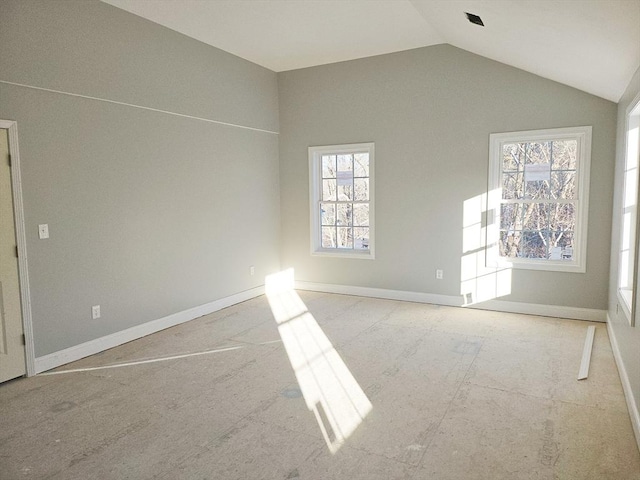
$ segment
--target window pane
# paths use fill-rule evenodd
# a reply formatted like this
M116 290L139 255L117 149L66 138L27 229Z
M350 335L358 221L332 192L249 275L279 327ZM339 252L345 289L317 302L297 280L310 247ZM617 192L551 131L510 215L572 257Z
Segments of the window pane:
M522 232L522 236L520 252L520 256L525 258L540 259L546 259L548 255L547 251L548 247L549 233L545 230L540 231L526 231Z
M564 140L562 141L553 141L553 161L552 168L555 170L563 169L564 170L568 169L572 170L576 169L577 140Z
M348 201L353 200L353 187L350 183L349 185L338 185L338 200L341 201Z
M523 223L523 229L532 231L543 230L549 230L549 219L550 209L556 205L536 203L538 204L528 204L525 208Z
M622 247L621 245L622 250L630 250L631 246L632 220L632 212L627 212L623 214L622 225Z
M323 178L336 178L336 155L323 155L322 158L322 174Z
M337 227L337 248L353 248L353 244L352 229L349 227Z
M352 225L352 204L337 204L337 225L348 226Z
M522 232L518 231L510 231L506 232L502 231L500 234L499 246L500 256L514 258L519 256L519 247L521 239Z
M524 144L513 143L511 144L504 144L502 149L503 157L503 165L502 169L504 173L505 172L522 171L522 164L524 148Z
M340 171L348 171L353 172L353 155L348 154L346 155L337 155L337 169L340 173Z
M353 200L353 172L350 170L339 170L337 174L338 200L343 201Z
M508 174L503 174L502 185L502 199L522 199L524 191L523 175L522 173L516 174L506 173Z
M562 260L569 261L573 260L574 250L573 246L574 242L574 233L569 231L562 232L550 232L550 251L549 260Z
M335 204L331 204L323 203L321 206L321 211L322 217L321 221L322 225L335 225L336 221Z
M354 180L355 196L354 200L359 201L364 201L369 200L369 178L356 178Z
M369 249L369 228L354 228L354 249Z
M526 144L526 164L551 164L551 146L552 142L531 142Z
M523 204L502 204L501 207L500 230L522 230L522 222Z
M556 204L554 205L550 205L550 216L551 224L550 226L551 230L559 232L566 231L574 231L576 218L575 211L575 206L572 204Z
M322 248L336 248L337 244L336 235L336 227L322 227L322 243L321 241Z
M502 257L560 260L573 260L573 243L575 227L575 205L571 204L501 204L499 252Z
M637 201L638 179L638 171L636 168L632 168L625 171L624 182L624 191L623 208L627 209L635 207Z
M354 225L359 226L369 226L369 204L355 204L353 212L353 219Z
M630 251L626 250L620 252L620 281L619 279L621 289L626 289L630 288L631 284L630 279L631 275L630 274L631 260Z
M322 200L327 201L331 200L336 201L336 180L323 180L323 187Z
M525 198L530 199L548 199L550 194L549 181L546 180L542 181L531 181L525 182Z
M369 177L369 153L363 153L359 154L354 154L354 176L359 177Z
M560 172L551 172L551 198L556 199L574 199L576 194L575 181L575 172L564 171Z

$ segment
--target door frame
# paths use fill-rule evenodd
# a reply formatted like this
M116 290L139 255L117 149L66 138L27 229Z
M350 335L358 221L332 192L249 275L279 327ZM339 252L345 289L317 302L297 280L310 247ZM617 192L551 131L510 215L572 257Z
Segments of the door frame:
M35 351L33 333L32 318L26 244L26 233L23 204L20 161L18 139L18 129L16 121L0 119L0 129L8 129L9 152L11 156L11 172L14 218L18 253L18 268L22 315L23 330L25 337L25 360L27 376L32 376L36 374L35 365Z

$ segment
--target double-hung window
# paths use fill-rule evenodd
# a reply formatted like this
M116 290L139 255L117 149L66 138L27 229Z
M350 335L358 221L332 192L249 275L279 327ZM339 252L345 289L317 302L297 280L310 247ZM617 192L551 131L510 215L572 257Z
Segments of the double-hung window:
M634 315L634 292L637 279L637 242L638 186L640 155L640 95L634 99L627 112L626 119L624 186L622 201L621 224L621 239L619 257L619 272L618 295L624 313L632 326L635 322Z
M309 147L311 221L311 254L359 258L374 258L374 205L373 201L374 183L374 143L369 143L345 145Z
M494 134L490 135L490 158L487 230L487 265L492 266L508 266L515 268L579 272L586 272L586 250L591 131L591 127L573 127L555 129Z

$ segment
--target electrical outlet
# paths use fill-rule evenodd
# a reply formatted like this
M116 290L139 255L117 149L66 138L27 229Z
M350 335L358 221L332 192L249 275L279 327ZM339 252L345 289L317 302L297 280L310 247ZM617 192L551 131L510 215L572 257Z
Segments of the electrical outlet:
M101 317L100 305L94 305L96 306L92 306L92 319L97 319Z
M38 226L39 238L42 239L48 239L49 235L48 224L41 224L39 225Z
M252 264L252 266L250 266L250 274L252 277L255 273L255 268Z
M439 280L443 279L443 270L439 269L437 269L436 272L436 279L440 279Z

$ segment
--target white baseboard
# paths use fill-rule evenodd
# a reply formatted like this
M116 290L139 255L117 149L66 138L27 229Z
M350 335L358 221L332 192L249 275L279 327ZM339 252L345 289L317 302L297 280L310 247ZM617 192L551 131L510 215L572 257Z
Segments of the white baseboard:
M40 373L100 352L142 337L214 312L264 294L264 286L261 286L155 320L56 352L35 358L35 374ZM364 287L295 281L296 289L350 295L370 297L459 307L463 306L462 297L445 295ZM601 310L522 303L493 300L487 302L472 305L468 308L486 309L499 311L594 321L606 321L606 312Z
M173 314L102 337L49 354L35 358L35 372L39 373L103 351L145 336L217 311L264 294L264 285L196 307Z
M462 306L462 299L457 297L442 295L417 292L404 291L365 287L318 283L302 281L295 281L295 288L299 290L303 290L368 297L433 304L453 306Z
M460 307L464 306L462 296L455 296L435 294L364 287L297 281L295 283L296 289L359 296L381 298L386 299ZM473 304L465 307L478 309L543 316L601 322L606 322L606 311L602 310L572 307L491 300L480 303Z
M611 326L611 321L607 314L607 329L611 345L621 381L630 417L638 448L640 451L640 412L638 409L625 366L621 356L617 340L613 329Z
M484 302L472 305L468 307L486 310L491 310L512 313L517 313L541 316L591 321L605 323L607 314L606 310L590 309L586 308L563 306L550 305L503 301L499 300L489 300Z

